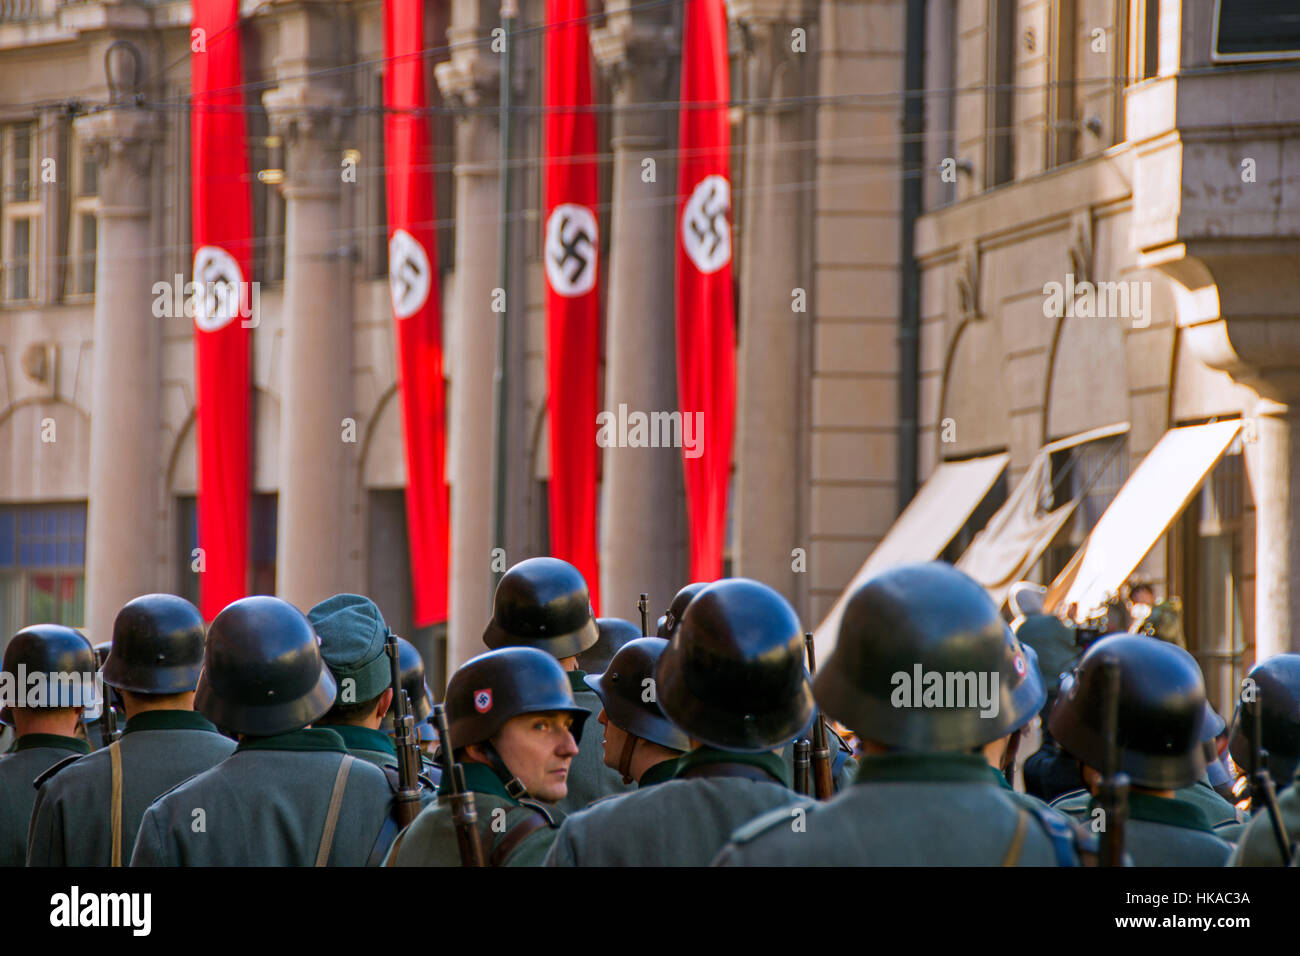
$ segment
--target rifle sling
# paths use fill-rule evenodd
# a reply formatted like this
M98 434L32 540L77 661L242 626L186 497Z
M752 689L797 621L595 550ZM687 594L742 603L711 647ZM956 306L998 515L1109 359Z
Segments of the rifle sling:
M121 867L122 843L122 762L119 739L108 746L110 760L111 782L110 822L111 842L110 867Z
M534 810L529 816L504 835L490 855L489 864L494 867L504 866L509 856L525 839L538 830L552 825L550 820L540 811Z
M1022 852L1029 821L1029 812L1023 808L1019 808L1017 816L1017 825L1005 857L1000 865L1004 867L1013 867L1017 865Z
M332 790L326 819L314 866L319 867L326 866L333 846L335 834L348 776L356 758L350 755L345 755L338 768Z

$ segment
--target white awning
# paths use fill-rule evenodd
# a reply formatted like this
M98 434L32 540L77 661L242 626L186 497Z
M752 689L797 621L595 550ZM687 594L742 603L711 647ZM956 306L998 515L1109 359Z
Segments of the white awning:
M981 583L1000 606L1004 602L1011 587L1023 578L1071 515L1080 500L1077 496L1053 511L1051 507L1053 501L1051 455L1088 442L1125 434L1131 426L1126 422L1092 430L1050 443L1041 449L1007 501L976 536L955 565Z
M1076 604L1083 615L1100 606L1109 594L1114 594L1193 496L1240 429L1240 419L1220 423L1171 429L1164 435L1129 478L1074 557L1050 587L1044 603L1047 611Z
M903 564L934 560L955 536L1004 470L1011 457L1005 453L961 461L940 463L870 555L815 632L815 644L818 658L821 662L834 646L840 620L849 596L863 583L886 569Z

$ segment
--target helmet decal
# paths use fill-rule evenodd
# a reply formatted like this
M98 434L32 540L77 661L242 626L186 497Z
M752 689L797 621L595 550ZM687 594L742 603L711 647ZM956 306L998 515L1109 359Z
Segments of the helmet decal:
M487 713L491 708L493 702L491 689L481 689L474 692L473 700L476 711L480 713Z

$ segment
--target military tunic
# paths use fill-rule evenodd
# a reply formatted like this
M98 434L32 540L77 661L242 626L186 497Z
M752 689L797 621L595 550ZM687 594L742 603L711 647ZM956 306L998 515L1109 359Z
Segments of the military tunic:
M90 752L90 745L84 740L67 736L39 733L31 733L18 738L11 752L0 760L0 866L25 866L27 852L27 841L36 795L35 780L51 766L73 755L83 755Z
M539 866L555 836L561 815L548 806L540 806L547 814L540 813L535 802L525 805L510 796L494 772L484 764L467 762L462 764L467 789L475 794L475 807L485 858L492 866ZM413 822L400 833L384 861L384 866L462 866L459 847L450 804L440 798L437 803L423 809Z
M143 813L162 794L191 777L218 764L235 750L235 742L221 735L215 726L194 711L158 710L139 713L128 720L118 745L121 761L121 837L119 865L128 865ZM27 859L28 866L110 866L112 861L111 817L111 754L106 747L56 770L46 777L37 793L28 842Z
M313 866L322 843L332 791L347 752L341 736L326 728L312 728L269 737L246 737L228 759L162 795L144 814L131 862L132 866ZM384 772L363 760L354 759L348 773L327 865L360 866L381 859L388 842L380 840L391 811L392 792Z
M1035 813L1021 795L1014 795L981 755L960 753L902 753L862 758L854 785L827 802L812 804L804 819L795 819L788 809L773 812L737 830L714 864L737 866L861 866L1050 866L1076 863L1071 826L1056 815Z
M856 774L858 763L840 737L828 728L827 741L831 754L832 766L832 779L835 793L838 793L852 784ZM782 747L781 756L786 765L789 779L794 780L794 740ZM810 785L813 786L812 755L810 751ZM808 737L811 745L812 736L810 731Z
M623 793L633 789L633 785L624 785L620 773L604 764L601 727L595 718L604 707L600 699L585 682L585 672L578 670L567 672L575 702L593 715L585 723L582 738L578 741L579 753L573 758L567 780L568 794L556 804L563 813L570 814L605 796L616 793Z
M322 724L317 726L331 730L341 736L349 753L378 767L385 771L395 792L400 783L396 750L393 738L380 730L354 725L336 724ZM421 750L421 763L417 772L421 775L421 806L427 806L436 799L436 785L437 773L427 755Z
M734 829L756 816L779 807L803 806L811 802L791 791L788 774L781 757L774 753L742 754L702 746L678 759L673 779L638 791L607 798L566 819L545 862L549 866L707 866Z
M1128 799L1128 819L1125 826L1124 850L1136 866L1224 866L1232 850L1232 845L1216 836L1209 815L1180 789L1172 799L1139 792L1130 792ZM1099 806L1095 798L1086 793L1068 795L1053 802L1052 807L1086 823L1098 818Z
M1242 827L1235 850L1228 865L1240 867L1253 866L1282 866L1282 861L1268 810L1262 808L1251 814L1249 822ZM1293 783L1276 796L1279 814L1292 848L1293 860L1300 856L1300 848L1297 843L1300 838L1300 772L1298 772Z

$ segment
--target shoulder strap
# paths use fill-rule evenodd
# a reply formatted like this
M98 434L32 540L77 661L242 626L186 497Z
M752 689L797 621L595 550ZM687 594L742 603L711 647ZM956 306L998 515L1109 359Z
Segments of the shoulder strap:
M121 867L122 843L122 760L120 750L120 740L114 740L108 747L110 761L111 781L110 828L111 836L111 850L110 867Z
M1000 866L1005 867L1013 867L1017 865L1022 851L1030 815L1028 811L1022 807L1018 807L1016 828L1006 854Z
M543 828L557 826L546 812L534 805L528 805L527 809L534 810L526 818L505 834L490 854L489 864L494 867L504 866L508 858L521 843L535 832Z
M44 783L66 767L82 758L83 754L78 753L74 753L62 759L48 768L38 776L33 781L33 788L39 790Z
M326 819L315 862L316 867L325 867L331 852L347 779L355 759L352 755L345 755L340 763L334 782Z
M1057 812L1041 807L1035 807L1032 812L1044 830L1053 847L1058 867L1077 867L1081 865L1081 849L1078 839L1079 833L1072 824Z

